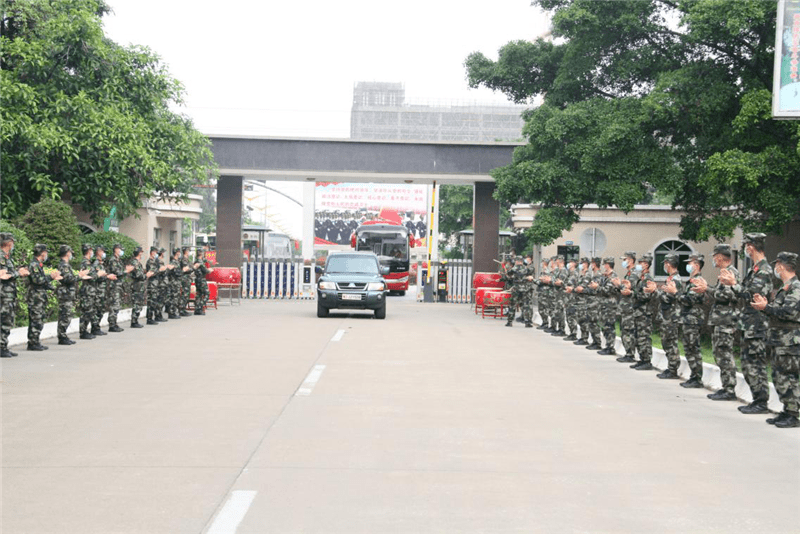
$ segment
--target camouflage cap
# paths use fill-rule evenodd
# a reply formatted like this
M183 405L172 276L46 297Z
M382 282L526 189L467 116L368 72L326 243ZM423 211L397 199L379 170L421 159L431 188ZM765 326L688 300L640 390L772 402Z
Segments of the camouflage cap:
M565 256L563 255L557 255L556 259L559 260L563 261L565 260Z
M777 259L772 262L773 264L778 262L791 268L796 271L798 264L798 254L786 251L778 252Z
M158 252L158 248L154 246L151 246L150 249L150 253L154 252Z
M91 244L85 243L83 243L81 248L82 252L84 255L88 252L93 250L93 246Z
M679 265L679 257L675 254L667 254L664 258L664 263L668 263L676 267Z
M653 258L652 254L646 253L639 258L638 262L645 262L649 264L652 264L653 260Z
M0 241L5 242L11 241L15 241L14 237L12 233L0 233Z
M112 246L112 251L123 248L121 244L119 243L114 243Z
M174 249L173 247L172 256L173 256L180 253L181 251L181 249L177 247L175 247Z
M70 246L64 244L59 247L59 257L62 257L66 255L70 252L72 252L72 250Z
M615 258L613 257L604 257L602 261L603 264L607 264L613 267L615 266Z
M631 258L635 260L636 258L636 252L634 251L626 251L620 258L620 259L624 259Z
M758 245L762 247L765 245L766 234L762 233L749 233L744 235L743 243L747 244L751 244Z
M515 263L520 262L524 262L524 258L521 256L516 256L515 255L514 260Z
M36 244L33 248L33 252L34 256L37 256L44 252L45 252L49 249L48 248L46 244Z
M143 250L144 249L140 246L138 246L134 248L132 252L132 256L134 256L134 257L140 254Z
M105 247L102 245L99 244L95 246L95 252L104 251L105 251Z
M722 255L731 258L732 256L732 250L730 244L716 244L713 249L713 255Z
M602 262L602 258L600 257L592 257L591 260L595 265L600 266Z
M696 254L689 255L688 260L691 261L695 261L702 265L704 265L705 259L703 254Z
M166 251L166 249L162 247L158 250L158 254L164 254Z
M552 262L557 261L558 257L556 256L552 256L549 261L550 261Z
M184 253L189 252L191 249L191 247L187 246L183 246L181 250L183 254Z
M587 257L583 257L579 259L581 264L585 263L588 264L590 263L590 259Z

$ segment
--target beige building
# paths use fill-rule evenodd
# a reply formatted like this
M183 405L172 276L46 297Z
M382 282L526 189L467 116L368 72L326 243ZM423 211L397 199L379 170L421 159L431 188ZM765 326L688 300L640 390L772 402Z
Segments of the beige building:
M202 211L200 195L189 194L187 204L176 200L166 200L151 199L144 201L144 206L136 210L136 216L131 216L119 221L112 221L111 228L133 239L146 248L150 246L163 247L168 250L180 245L193 245L196 225ZM76 207L74 211L84 234L103 230L102 226L98 227L92 223L90 216ZM186 218L192 221L192 237L186 242L182 237L183 222Z
M538 268L541 256L548 257L565 252L583 257L603 257L612 256L617 258L617 272L621 271L619 258L627 251L635 251L638 257L645 253L654 254L654 265L651 272L658 281L667 278L663 270L663 259L666 254L673 253L685 260L690 254L697 253L704 254L706 258L705 272L707 276L713 273L715 279L717 271L713 266L711 258L714 246L719 241L695 242L679 239L681 212L674 210L669 206L649 205L638 205L627 214L616 208L602 209L595 205L587 205L581 212L579 222L569 231L563 233L560 239L551 245L543 247L535 259ZM529 228L538 209L539 205L520 204L512 206L512 221L515 229ZM738 229L733 238L728 241L738 254L742 241L742 232ZM680 267L681 274L686 275L684 261ZM735 258L735 266L742 260Z

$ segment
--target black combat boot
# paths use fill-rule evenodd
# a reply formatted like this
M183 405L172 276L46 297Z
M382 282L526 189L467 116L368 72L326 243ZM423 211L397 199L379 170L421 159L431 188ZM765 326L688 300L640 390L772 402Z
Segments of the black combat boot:
M109 332L113 332L117 333L122 332L125 330L123 329L117 325L114 325L109 328Z
M2 349L0 352L0 358L8 358L17 356L17 354L12 352L7 349Z
M68 338L60 338L58 342L58 345L64 345L68 346L73 344L74 342Z
M188 317L192 315L192 314L185 310L184 310L180 312L180 316L183 317Z
M680 379L680 377L677 373L677 372L673 370L668 368L656 376L660 379Z
M552 335L556 337L565 337L568 335L562 330L557 330L553 332Z
M791 428L800 427L800 419L795 415L791 415L787 414L787 416L783 419L774 423L775 428Z
M681 387L692 389L693 388L704 388L703 382L700 378L695 376L696 377L690 377L690 379L685 382L680 383Z
M641 361L637 363L630 366L630 368L634 369L638 371L650 370L654 369L650 361Z
M769 412L767 401L758 399L760 400L755 400L747 405L738 407L739 411L744 414L765 414Z
M594 343L587 345L585 348L588 350L600 350L601 348L601 346L600 345L596 343Z
M573 342L574 345L582 346L585 345L589 346L589 342L585 339L578 339L578 340Z
M507 327L513 327L513 322L511 321L506 321L508 322L504 325Z
M563 339L566 341L574 341L577 339L577 335L575 333L571 333L571 334Z
M598 354L603 355L616 355L615 350L612 349L608 347L598 350Z
M174 314L168 314L168 319L179 319L182 318L178 315Z
M775 417L766 419L766 423L769 424L774 425L788 417L792 417L785 411L780 413Z
M620 362L621 363L627 363L634 362L636 361L633 355L627 355L627 354L623 356L616 359L616 361Z
M44 351L48 348L44 346L39 343L28 343L27 346L27 350L30 351Z
M707 397L708 398L715 401L727 401L738 400L734 392L730 392L724 389L721 389L716 392L711 394L708 394Z
M83 340L90 340L95 338L95 335L88 331L84 332L81 332L79 338Z
M145 327L141 324L137 322L132 322L130 326L132 328L142 328Z
M107 332L102 331L99 326L98 328L94 328L91 330L91 334L95 336L103 336L107 335Z
M530 322L526 322L525 325L526 328L532 328L533 326L534 325Z

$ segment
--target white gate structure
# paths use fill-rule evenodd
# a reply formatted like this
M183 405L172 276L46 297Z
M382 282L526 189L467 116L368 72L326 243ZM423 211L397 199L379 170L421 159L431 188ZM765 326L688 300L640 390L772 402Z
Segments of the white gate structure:
M447 272L447 302L452 303L471 303L472 295L471 287L472 285L472 260L447 260L444 267ZM417 262L417 301L423 300L423 287L426 282L424 274L427 268L426 262ZM431 283L438 284L437 280L433 278Z
M288 260L278 259L258 262L247 262L242 265L242 298L251 299L268 299L307 300L315 298L315 292L314 275L312 266L310 283L303 284L303 261L299 259Z

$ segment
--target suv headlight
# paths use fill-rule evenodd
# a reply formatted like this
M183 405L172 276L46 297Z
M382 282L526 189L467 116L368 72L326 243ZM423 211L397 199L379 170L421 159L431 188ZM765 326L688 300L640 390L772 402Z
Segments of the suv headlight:
M367 285L367 290L370 291L383 291L385 290L385 286L383 282L372 282Z
M325 290L335 290L336 286L334 282L327 281L323 281L319 283L319 288Z

